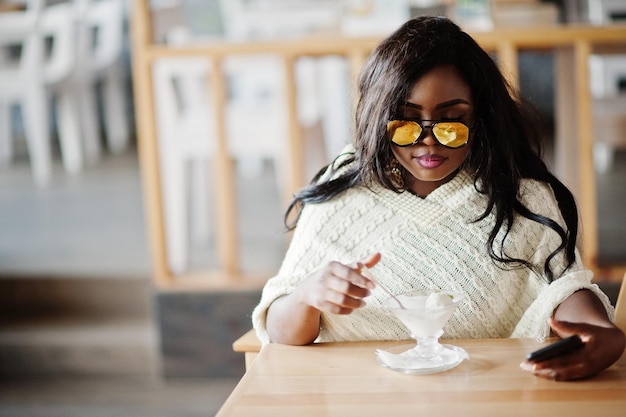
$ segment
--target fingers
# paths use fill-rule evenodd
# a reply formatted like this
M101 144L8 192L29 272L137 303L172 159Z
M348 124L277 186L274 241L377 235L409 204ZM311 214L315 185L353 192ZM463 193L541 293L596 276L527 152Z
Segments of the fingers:
M320 310L336 314L349 314L355 309L360 308L366 305L364 298L370 295L370 290L376 287L375 282L362 273L363 269L376 265L381 259L380 253L375 253L362 261L347 265L337 262L331 262L315 274L316 278L309 282L306 298L310 300L309 304Z
M555 320L552 316L548 320L549 325L554 332L562 338L568 337L578 333L579 329L577 329L576 323L572 323Z
M580 351L576 353L567 354L540 362L535 362L525 361L519 366L524 370L530 372L539 377L557 381L575 380L588 377L596 373L597 371L592 370L586 353Z
M564 322L551 319L550 324L554 331L563 337L577 334L585 344L581 349L539 362L524 361L520 365L521 369L540 377L555 380L573 380L587 378L597 374L612 365L621 356L626 344L626 338L621 330L615 327L610 328L584 323L576 323Z
M373 283L363 276L352 267L337 262L331 262L319 271L308 284L307 296L312 306L320 310L336 314L349 314L355 309L363 307L366 303L363 299L368 296L370 292L368 287L372 287Z
M372 289L376 287L375 283L367 273L365 273L369 267L365 264L361 262L358 262L348 265L337 264L348 269L341 271L337 271L342 273L338 274L344 279L358 286L369 289ZM374 264L378 262L376 260Z
M364 260L348 265L353 269L354 269L358 272L360 272L363 267L365 267L370 268L374 266L379 262L381 258L381 254L378 252L376 252Z
M327 290L324 299L324 310L336 314L349 314L354 310L365 306L366 302L361 298L348 295L347 294L331 290Z
M374 282L364 276L360 272L361 267L352 268L337 262L332 262L330 266L332 274L337 279L329 280L329 287L339 292L341 292L351 296L363 298L369 295L369 290L375 287Z
M381 255L378 251L362 262L367 268L371 268L377 264L381 259Z
M354 310L365 306L366 302L360 297L355 297L344 293L329 289L326 289L322 294L320 299L315 307L322 311L323 311L335 314L349 314Z
M539 377L556 381L564 381L581 379L586 378L592 375L586 365L582 362L575 360L567 361L571 363L564 364L564 360L547 360L549 361L537 362L537 363L525 361L520 364L520 368L525 371L529 372Z
M521 369L531 373L536 376L557 381L579 379L584 377L589 371L585 363L586 353L582 350L573 352L563 353L553 358L537 361L525 361L520 364ZM551 317L548 322L553 331L563 339L580 333L580 325L573 323L559 321Z

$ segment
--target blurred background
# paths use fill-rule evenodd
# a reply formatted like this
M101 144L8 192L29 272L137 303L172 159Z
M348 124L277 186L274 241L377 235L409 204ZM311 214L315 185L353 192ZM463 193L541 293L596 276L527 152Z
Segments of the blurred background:
M471 32L567 25L613 26L626 22L626 2L617 0L136 0L0 0L0 416L214 415L244 372L243 355L232 352L231 343L250 328L250 312L257 302L263 282L277 271L288 243L282 219L291 191L334 157L350 139L354 93L354 57L332 53L293 57L287 64L268 44L281 48L311 40L330 49L337 38L372 38L372 46L412 15L445 13ZM626 53L594 53L589 60L590 92L593 104L593 167L597 214L598 266L626 265L626 189ZM517 68L521 92L535 103L546 121L545 149L548 164L555 165L555 83L564 76L551 51L520 51ZM598 273L596 280L614 300L620 282L614 275ZM298 136L303 154L294 171L290 140ZM141 67L148 57L152 66Z

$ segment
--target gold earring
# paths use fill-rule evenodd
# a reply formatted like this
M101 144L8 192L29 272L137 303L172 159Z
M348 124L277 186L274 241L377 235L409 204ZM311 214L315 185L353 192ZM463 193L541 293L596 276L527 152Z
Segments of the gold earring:
M399 189L404 189L404 179L403 179L401 166L399 162L396 158L392 158L387 165L385 172L387 176L391 181L393 185Z

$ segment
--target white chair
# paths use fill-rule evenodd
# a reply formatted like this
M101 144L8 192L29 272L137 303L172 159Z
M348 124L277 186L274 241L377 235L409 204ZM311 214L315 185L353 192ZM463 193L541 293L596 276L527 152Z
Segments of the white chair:
M598 25L607 24L613 22L618 19L619 16L624 16L623 14L626 9L626 5L623 0L586 0L586 8L589 22Z
M320 165L330 162L349 141L350 137L351 106L349 70L345 57L332 56L319 58L305 57L299 59L296 65L296 75L298 110L298 120L303 128L312 132L320 124L324 143L309 143L312 152L308 155L323 154L322 158L317 161L311 161L311 166ZM230 39L244 40L249 39L287 37L311 32L338 29L342 7L341 3L331 0L254 0L250 1L236 0L220 0L223 17L225 36Z
M95 92L95 82L102 80L106 134L110 150L118 153L127 147L129 132L124 95L122 58L124 12L122 0L72 0L45 6L45 0L28 0L26 11L5 13L0 16L0 30L3 45L24 45L19 62L8 57L1 62L2 80L0 117L4 120L0 137L0 161L9 162L13 157L13 151L9 111L12 104L18 104L22 109L29 152L35 181L42 184L48 182L51 175L50 136L49 128L50 100L55 99L59 143L64 169L70 173L78 173L83 167L86 159L91 162L97 160L100 154L99 128ZM33 105L34 88L38 91L40 105ZM19 33L26 33L30 37L25 37ZM18 29L28 26L27 30ZM43 45L49 45L48 51Z
M350 70L346 58L334 56L336 57L323 57L318 60L317 74L319 82L317 100L321 109L320 117L322 122L323 136L326 155L326 163L331 162L350 141L352 135L351 120L353 102L351 92Z
M81 129L81 107L77 99L76 90L71 82L76 66L76 40L74 4L67 2L44 6L44 0L28 0L26 11L3 14L0 26L5 34L2 39L10 39L11 22L34 20L35 24L28 31L29 37L23 39L23 51L29 51L21 55L19 64L12 67L10 60L4 60L2 81L4 85L0 93L6 104L2 109L3 117L7 117L8 104L19 104L22 108L30 160L35 181L40 184L44 184L50 180L52 161L50 151L50 134L49 127L50 101L56 97L57 107L56 111L59 142L64 167L67 172L74 173L79 172L83 165L83 141L84 133ZM12 159L12 141L10 128L4 128L1 139L4 161ZM38 96L37 105L32 104L34 95ZM30 146L36 143L36 147Z
M208 164L214 151L215 124L210 102L205 94L199 93L198 88L206 88L206 78L209 68L207 60L200 58L182 58L180 59L161 59L154 64L153 73L160 166L168 260L169 268L175 273L182 273L187 269L189 248L188 234L190 229L188 213L191 204L195 236L200 240L207 239L209 232L208 176L209 170ZM190 180L194 185L188 187ZM189 171L190 164L194 170Z
M164 213L169 268L175 273L184 272L187 268L189 231L199 231L196 240L208 235L207 173L216 135L211 102L208 96L198 97L209 93L207 82L209 63L200 59L162 59L154 66L154 82L161 164ZM225 111L228 148L240 174L249 177L257 175L265 160L273 161L278 189L284 190L285 167L283 160L287 153L287 122L284 92L284 65L276 56L255 56L228 57L224 62L222 70L228 86L228 95ZM344 59L334 57L321 59L300 59L296 66L298 118L304 130L311 129L322 121L326 140L324 145L308 143L307 159L323 154L314 164L314 172L335 155L349 139L349 117L351 101L348 92L348 66ZM336 16L336 3L300 1L293 2L257 1L244 5L242 1L220 1L227 38L271 37L328 24L328 16ZM175 28L165 38L172 44L193 42L186 28ZM190 163L194 166L188 174L182 166ZM188 184L194 189L185 196ZM315 12L302 6L316 6ZM283 7L276 7L276 3L281 3Z
M229 150L237 162L239 173L249 177L257 176L264 160L271 160L275 162L276 177L280 188L285 171L281 160L287 149L286 104L283 99L283 65L278 57L269 55L249 57L244 56L227 58L224 62L222 70L228 83L229 92L226 104L226 122Z
M623 278L621 284L615 308L615 312L616 318L615 324L624 331L626 332L626 272Z
M127 148L129 141L129 122L127 117L128 107L125 98L123 56L125 11L123 0L74 0L74 16L76 28L76 65L66 88L72 90L73 99L79 110L76 114L80 121L85 158L89 163L98 160L102 152L99 136L99 129L96 94L96 84L101 81L104 122L104 131L108 148L112 153L119 153Z
M215 148L216 134L213 105L209 95L208 80L211 64L204 58L163 58L154 63L153 74L166 236L169 267L173 273L184 273L188 266L190 231L194 232L192 239L196 242L205 242L210 233L210 202L209 165ZM232 87L226 104L227 148L242 175L254 176L264 160L272 159L280 189L284 171L283 160L286 148L285 110L277 90L266 90L267 83L274 85L281 79L280 63L273 57L254 58L252 68L247 58L228 59L224 64L224 71Z
M613 165L615 148L626 148L626 139L623 133L626 128L626 94L619 91L620 80L626 80L626 55L617 55L595 54L590 57L590 64L591 92L594 99L594 118L595 124L594 131L596 135L593 150L594 165L599 174L609 171ZM587 0L587 10L589 23L602 25L614 23L621 16L626 15L626 2L622 0Z
M5 54L2 64L0 80L0 97L2 118L9 118L8 113L12 104L17 104L22 108L27 145L34 179L39 184L45 184L50 180L52 172L52 162L50 149L49 112L49 90L67 78L74 66L72 19L71 3L62 3L44 7L43 0L30 0L25 10L20 12L3 13L0 17L0 30L2 42L5 47L9 45L20 46L22 51L17 62ZM69 170L73 172L76 149L80 147L78 134L64 134L71 131L66 122L70 118L65 105L67 96L61 89L58 109L61 149L64 163ZM0 139L3 161L10 161L13 156L13 150L10 123L5 123ZM50 40L50 51L46 47L46 39Z
M339 25L339 18L342 5L334 0L219 0L226 37L239 40L284 37L320 30L336 29Z
M621 80L626 80L626 55L591 55L590 60L591 90L593 99L594 121L594 130L595 138L593 150L594 165L598 173L605 173L613 168L615 149L626 147L626 139L623 133L626 129L626 94L620 91L619 84Z
M71 86L71 78L77 65L76 54L76 35L74 13L74 5L68 1L43 8L40 28L41 36L50 37L52 41L52 46L49 59L41 69L43 72L49 99L56 98L56 108L58 135L63 166L68 173L79 173L83 166L83 144L84 132L81 128L81 107L76 98L75 91Z
M0 155L1 164L9 164L13 157L13 142L10 110L13 104L18 104L21 108L26 141L33 177L36 183L45 184L51 179L52 163L50 145L48 110L44 77L40 69L43 64L44 50L43 40L37 30L39 24L41 3L32 1L24 11L7 12L0 14ZM18 57L12 52L21 49Z

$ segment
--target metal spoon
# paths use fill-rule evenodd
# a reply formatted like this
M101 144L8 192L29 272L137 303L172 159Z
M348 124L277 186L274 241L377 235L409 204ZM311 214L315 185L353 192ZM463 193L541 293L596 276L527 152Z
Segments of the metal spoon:
M363 275L372 281L379 287L394 300L398 304L401 309L405 309L406 311L406 308L401 302L398 297L390 292L387 288L380 284L369 269L364 265L361 268L361 274Z

